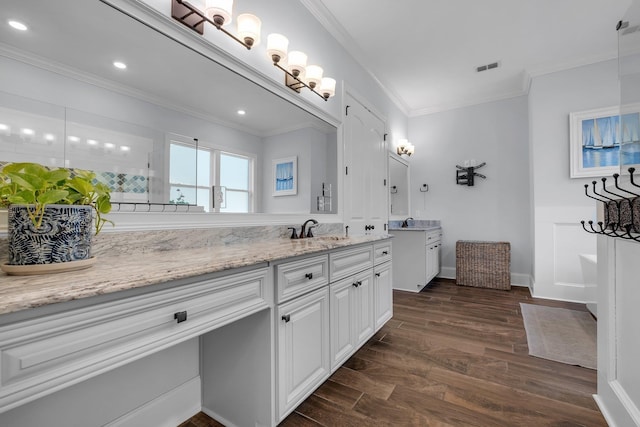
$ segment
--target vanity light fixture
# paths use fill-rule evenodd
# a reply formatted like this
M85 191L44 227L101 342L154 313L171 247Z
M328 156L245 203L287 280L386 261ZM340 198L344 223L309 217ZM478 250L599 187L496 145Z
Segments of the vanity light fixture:
M307 55L299 51L294 51L288 52L288 46L289 42L287 38L280 34L275 33L269 35L267 39L267 52L276 67L285 72L285 84L291 89L299 93L302 87L306 87L326 101L331 97L335 95L335 87L336 81L331 78L323 77L323 69L317 65L311 65L307 66ZM284 67L280 64L286 64Z
M46 133L48 134L44 134L44 139L47 141L51 142L55 140L55 135L54 135L50 133Z
M21 31L25 31L29 28L26 25L18 21L13 20L9 20L8 23L11 27L17 30Z
M401 139L397 148L397 154L401 156L404 155L410 156L414 153L415 149L414 145L409 142L409 141L405 139Z
M27 128L23 128L22 131L23 134L29 136L30 136L34 135L35 131L33 129Z
M70 142L77 142L81 139L79 137L75 136L69 136L68 139Z
M238 16L238 36L234 35L223 27L232 22L232 16L233 0L206 0L204 13L195 6L184 0L172 0L172 17L186 26L202 35L204 32L204 22L209 23L245 47L249 50L260 42L260 34L261 22L259 18L251 14L243 14Z

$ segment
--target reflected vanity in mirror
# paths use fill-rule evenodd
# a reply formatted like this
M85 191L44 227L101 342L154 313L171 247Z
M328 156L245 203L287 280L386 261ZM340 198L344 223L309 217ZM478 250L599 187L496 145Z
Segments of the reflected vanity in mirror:
M409 191L410 185L409 162L396 155L393 153L389 153L388 161L389 179L389 196L390 210L389 212L391 216L401 216L405 217L409 215L410 209Z
M115 210L144 210L246 213L337 213L337 132L335 127L198 52L101 1L79 2L68 0L45 2L34 0L10 0L3 3L2 17L24 16L33 32L19 33L4 25L0 29L0 70L0 163L25 161L96 171L98 179L111 187ZM297 157L297 193L283 197L273 197L273 159ZM125 62L126 68L114 68L113 61Z

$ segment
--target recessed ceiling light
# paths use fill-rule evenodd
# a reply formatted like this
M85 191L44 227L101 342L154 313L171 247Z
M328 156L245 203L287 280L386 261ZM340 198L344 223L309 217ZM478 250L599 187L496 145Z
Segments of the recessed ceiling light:
M124 63L120 61L114 61L113 63L114 67L115 67L122 70L127 68L127 65Z
M245 115L246 113L246 111L241 109L237 111L237 114L240 115Z
M23 134L28 135L34 135L34 130L27 128L23 128L22 131Z
M26 25L18 21L12 20L8 21L8 22L11 27L17 30L24 31L25 31L29 28Z

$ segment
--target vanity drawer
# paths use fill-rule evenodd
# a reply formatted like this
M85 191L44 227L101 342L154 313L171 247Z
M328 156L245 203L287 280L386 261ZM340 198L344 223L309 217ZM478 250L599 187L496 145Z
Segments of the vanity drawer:
M66 387L202 334L268 307L267 268L255 270L178 286L173 288L73 310L6 325L0 328L0 413L7 410ZM186 320L179 322L180 313L186 312Z
M387 241L379 242L374 244L374 264L377 265L384 262L391 260L392 256L392 240L385 240Z
M442 231L443 230L439 229L437 230L427 231L426 234L426 245L429 245L436 242L441 241L442 235Z
M322 255L279 264L275 266L275 271L277 287L277 303L281 303L303 294L309 291L320 287L329 283L328 264L328 255Z
M330 283L340 279L359 272L368 268L373 267L373 244L360 247L341 251L333 252L329 254L330 266Z

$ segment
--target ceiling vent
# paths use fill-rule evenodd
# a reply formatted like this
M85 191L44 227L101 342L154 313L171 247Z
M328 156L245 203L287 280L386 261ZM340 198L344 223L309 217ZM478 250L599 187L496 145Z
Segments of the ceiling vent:
M499 67L499 62L494 62L489 64L476 67L476 71L479 72L485 71L497 68Z

